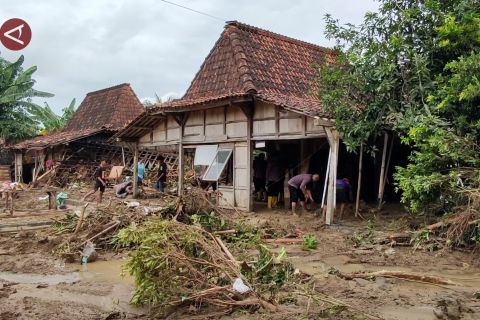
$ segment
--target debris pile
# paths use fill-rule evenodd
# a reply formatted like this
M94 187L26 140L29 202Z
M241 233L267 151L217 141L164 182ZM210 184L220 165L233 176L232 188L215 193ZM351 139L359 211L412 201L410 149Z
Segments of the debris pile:
M137 287L132 300L134 304L152 306L163 312L167 311L170 307L177 307L181 305L189 305L199 309L202 305L214 306L230 313L235 307L248 308L258 308L263 305L275 310L274 305L264 300L254 292L248 282L242 277L240 266L219 238L199 227L180 223L174 220L153 219L142 226L131 226L120 231L117 236L118 243L133 249L130 253L131 260L126 264L130 274L134 276ZM274 266L264 251L263 260L268 260L250 271L250 280L253 280L253 275L263 275Z

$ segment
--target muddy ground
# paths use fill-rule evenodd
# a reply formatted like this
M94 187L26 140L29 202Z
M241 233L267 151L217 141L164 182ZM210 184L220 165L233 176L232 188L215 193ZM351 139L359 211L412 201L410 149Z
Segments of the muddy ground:
M403 231L421 223L406 216L399 207L389 206L380 214L364 212L365 220L356 219L351 215L329 227L322 226L320 219L309 212L295 217L282 210L271 211L260 209L258 213L239 214L238 220L256 226L283 229L296 229L301 232L315 234L319 243L318 248L310 251L303 251L300 244L268 244L274 250L286 249L288 259L301 271L314 276L316 289L330 297L341 300L349 308L337 307L319 300L320 307L314 307L314 302L305 295L309 290L284 293L282 298L286 307L296 311L295 316L287 313L270 314L265 312L237 312L222 318L253 319L409 319L480 319L480 301L473 296L480 288L480 261L478 253L453 251L449 249L433 251L418 249L413 251L412 247L395 247L368 244L355 246L351 239L354 232L364 231L374 228L376 236ZM67 263L53 254L52 250L63 237L52 235L49 229L0 233L0 319L149 319L149 309L135 308L128 304L134 288L133 278L122 276L122 266L128 257L126 252L100 251L98 260L83 266L78 263ZM345 272L389 270L422 273L444 277L459 284L455 286L444 286L379 277L372 281L362 279L344 280L328 272L333 268ZM32 217L0 218L0 225L27 220L46 221L64 213L51 216L43 215ZM191 310L189 314L175 313L169 319L182 318L206 319L209 315L197 310ZM216 314L210 318L220 318Z

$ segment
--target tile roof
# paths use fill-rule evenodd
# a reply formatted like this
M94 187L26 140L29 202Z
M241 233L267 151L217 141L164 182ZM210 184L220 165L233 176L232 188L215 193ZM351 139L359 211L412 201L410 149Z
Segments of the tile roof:
M81 139L106 130L103 128L89 128L73 131L65 131L55 132L45 135L36 137L32 139L21 142L13 146L14 149L42 149L48 146L58 145Z
M335 61L335 51L234 21L228 22L222 34L200 68L183 98L156 105L157 109L175 110L176 108L207 103L211 101L235 96L252 95L258 99L274 103L299 112L314 114L322 114L321 102L315 94L317 90L315 65L327 62L331 63Z
M13 146L14 149L43 148L49 146L61 144L87 137L102 131L117 131L123 128L144 112L144 108L134 92L130 85L125 83L108 88L88 93L73 116L66 125L63 130L59 132L55 132L42 136L38 136L30 140L24 141Z
M144 108L129 84L124 83L116 86L88 93L73 116L62 131L68 131L105 127L114 130L118 130L124 127L143 112Z

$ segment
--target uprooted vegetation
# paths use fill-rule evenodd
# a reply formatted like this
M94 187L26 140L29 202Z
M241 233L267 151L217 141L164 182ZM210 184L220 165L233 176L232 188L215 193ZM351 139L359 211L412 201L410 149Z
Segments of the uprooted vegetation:
M154 219L140 227L132 226L121 230L117 236L118 243L132 249L129 255L131 259L126 266L129 273L136 279L136 290L131 302L137 305L149 305L162 312L168 311L168 308L192 304L199 308L203 305L213 306L230 311L236 307L255 309L263 306L273 310L275 306L257 293L263 291L271 292L288 281L293 274L293 266L282 261L284 254L274 255L265 246L260 246L258 259L252 263L238 263L228 251L220 238L199 227L180 223L173 220ZM239 287L231 285L236 282Z

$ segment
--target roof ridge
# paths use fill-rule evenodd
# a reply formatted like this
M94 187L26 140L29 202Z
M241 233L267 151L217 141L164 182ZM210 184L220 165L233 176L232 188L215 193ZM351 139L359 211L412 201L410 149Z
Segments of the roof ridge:
M325 47L312 43L301 40L291 37L290 37L277 33L264 29L250 25L234 20L232 21L227 21L225 28L229 26L233 26L239 29L243 29L247 31L256 33L260 34L281 40L307 47L313 48L318 50L325 51L331 53L337 52L333 49Z
M108 91L116 89L127 86L131 88L129 83L123 83L121 84L120 84L106 88L94 91L89 92L86 94L87 96L91 95Z
M257 92L257 90L252 76L251 71L248 66L247 59L240 37L237 33L233 32L228 32L231 30L227 30L227 35L229 38L234 54L234 58L236 62L238 71L240 75L240 80L242 83L242 89L246 92L244 93L255 91L253 92Z

